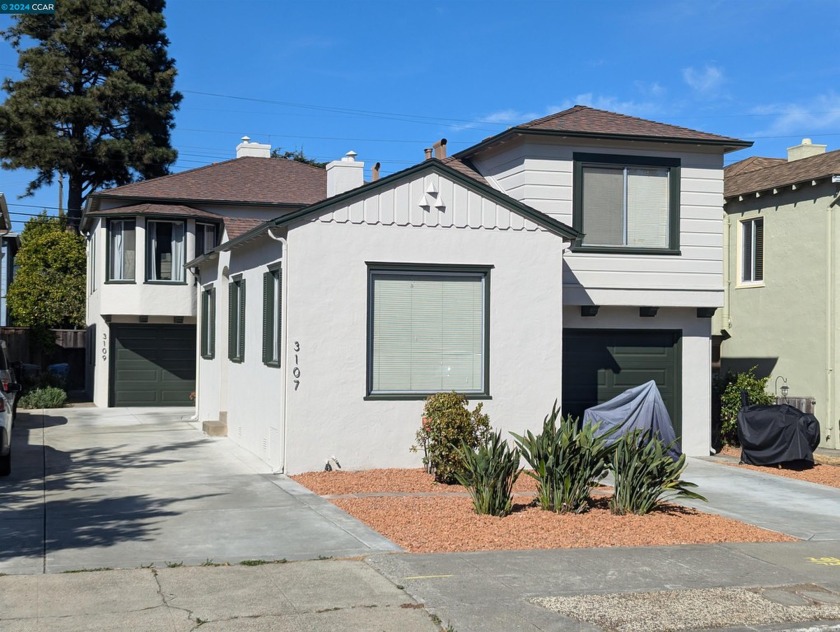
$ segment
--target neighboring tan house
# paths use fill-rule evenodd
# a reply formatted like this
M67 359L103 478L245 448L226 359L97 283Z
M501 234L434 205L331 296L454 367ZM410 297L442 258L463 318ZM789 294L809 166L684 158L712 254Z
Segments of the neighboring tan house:
M483 404L493 426L504 431L538 430L556 398L570 415L651 379L656 380L686 453L706 456L710 450L711 316L723 303L723 154L751 145L744 141L580 106L509 129L447 159L441 141L438 156L385 178L363 183L363 166L350 155L327 166L327 198L225 242L187 264L200 280L197 418L226 426L228 436L279 471L292 473L321 468L333 456L347 469L419 466L421 456L410 451L428 393L456 390Z
M840 266L840 219L836 216L840 207L840 151L825 152L826 147L807 140L788 150L788 159L751 157L725 168L727 266L725 307L715 319L715 331L721 335L721 371L743 371L757 365L759 375L769 377L768 390L779 396L783 385L788 387L788 397L806 407L813 402L813 411L821 423L823 447L840 448L838 429L840 385L840 351L837 344Z
M299 209L324 197L326 178L324 169L297 162L270 157L270 147L244 139L237 148L236 159L96 193L87 202L80 229L88 237L88 289L87 312L89 360L87 385L94 403L99 406L194 405L196 332L196 280L183 264L265 221Z

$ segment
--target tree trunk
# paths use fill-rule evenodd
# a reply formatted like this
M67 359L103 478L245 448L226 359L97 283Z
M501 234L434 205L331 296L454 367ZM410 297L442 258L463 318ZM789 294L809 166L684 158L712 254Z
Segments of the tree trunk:
M69 178L68 197L67 210L68 226L73 228L78 231L81 217L82 205L82 191L83 183L80 176L70 174Z

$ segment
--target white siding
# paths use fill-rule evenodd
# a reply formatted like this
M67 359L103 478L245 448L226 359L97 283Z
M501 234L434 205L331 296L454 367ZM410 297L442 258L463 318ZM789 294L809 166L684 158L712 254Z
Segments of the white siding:
M649 299L651 290L656 291L660 306L681 306L687 291L691 292L697 307L722 306L723 270L722 266L723 198L722 155L715 153L677 151L671 146L665 150L640 143L636 146L612 147L599 143L560 146L556 143L530 141L510 143L481 155L475 162L480 172L505 193L569 225L573 224L573 153L578 152L638 155L681 159L680 210L680 255L637 255L570 252L565 259L567 269L564 278L567 304L593 303L605 305L643 305Z

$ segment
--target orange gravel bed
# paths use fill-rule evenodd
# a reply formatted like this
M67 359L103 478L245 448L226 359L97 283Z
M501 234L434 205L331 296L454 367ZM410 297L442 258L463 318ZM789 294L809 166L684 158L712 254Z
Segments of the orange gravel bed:
M804 481L833 487L840 488L840 462L830 457L823 457L819 455L815 455L816 462L813 467L807 468L780 466L757 466L738 463L727 463L727 465L754 470L759 472L792 478ZM726 445L720 453L725 456L740 458L742 449Z
M614 516L609 511L603 488L595 491L596 499L588 513L563 515L541 510L529 499L520 495L514 498L514 513L504 518L476 515L463 487L435 484L431 476L420 470L391 470L356 472L333 471L301 474L292 478L320 495L329 497L331 502L410 552L442 552L631 546L653 546L731 542L771 542L796 541L790 537L719 516L679 507L667 505L645 516ZM519 493L534 492L534 479L523 474L517 484ZM378 494L394 495L351 497L355 494Z

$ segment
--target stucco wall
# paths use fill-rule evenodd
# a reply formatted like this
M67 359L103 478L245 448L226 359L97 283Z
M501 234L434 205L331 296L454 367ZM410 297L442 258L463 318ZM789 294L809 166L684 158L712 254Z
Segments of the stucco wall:
M642 143L619 147L598 142L563 145L550 141L529 140L511 142L483 154L474 160L480 172L489 178L492 184L513 197L572 226L573 221L573 153L582 152L677 158L681 160L680 215L680 256L607 254L572 252L566 257L565 300L567 304L636 305L715 307L722 305L723 160L719 150L689 151Z
M300 389L289 392L287 428L287 470L291 473L323 468L325 459L334 454L345 468L390 467L419 467L421 455L409 452L422 415L423 401L366 401L367 288L368 270L365 261L416 263L493 265L490 276L490 399L483 403L493 426L508 431L538 430L552 403L561 396L562 372L562 239L542 231L524 232L313 223L290 230L287 307L287 368L295 361L289 347L299 342Z
M817 187L806 186L796 191L786 189L775 195L751 196L743 201L732 200L727 204L729 245L727 265L729 282L726 305L715 323L729 335L721 344L722 370L745 370L757 364L760 375L769 375L768 392L774 393L776 378L781 376L787 379L791 397L812 397L816 399L815 414L821 423L824 447L840 447L837 428L838 416L836 397L838 390L836 332L839 304L837 285L840 268L836 251L840 232L837 209L828 207L835 193L833 185L825 184ZM746 286L740 283L740 264L741 220L764 217L764 280L762 284Z

